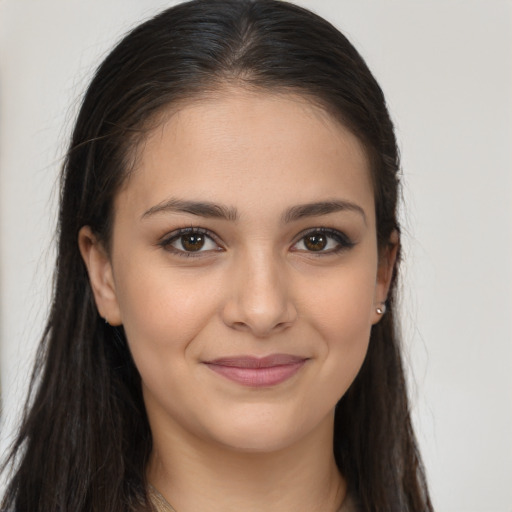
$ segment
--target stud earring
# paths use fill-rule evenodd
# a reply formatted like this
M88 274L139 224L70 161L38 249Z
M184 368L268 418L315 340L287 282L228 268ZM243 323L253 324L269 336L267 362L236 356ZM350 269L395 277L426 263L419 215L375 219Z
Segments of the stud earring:
M377 314L381 315L385 314L387 308L385 302L382 302L376 309Z

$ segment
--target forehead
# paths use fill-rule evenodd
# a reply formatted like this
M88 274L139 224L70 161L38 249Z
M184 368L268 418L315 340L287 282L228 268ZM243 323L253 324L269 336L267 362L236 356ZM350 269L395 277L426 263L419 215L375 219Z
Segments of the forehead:
M373 192L368 161L363 147L357 138L323 109L303 96L289 93L257 92L239 88L227 88L219 92L195 99L165 113L156 128L152 129L139 149L135 168L118 198L116 208L127 202L133 207L144 211L170 196L194 196L194 199L223 202L227 204L239 203L243 206L267 204L269 208L276 202L298 203L324 199L333 195L352 195L373 212Z

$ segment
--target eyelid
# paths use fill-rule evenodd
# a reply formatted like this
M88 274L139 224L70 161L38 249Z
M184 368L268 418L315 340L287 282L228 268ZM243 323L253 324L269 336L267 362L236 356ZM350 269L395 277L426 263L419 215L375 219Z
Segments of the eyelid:
M207 229L195 226L193 227L180 228L164 235L156 244L165 250L179 256L188 257L199 257L204 256L209 253L224 250L224 248L216 234ZM206 236L215 243L218 247L216 250L194 251L187 251L178 249L172 246L173 241L174 242L182 236L189 234L200 234Z
M156 244L164 249L179 256L188 257L200 257L219 251L225 250L224 246L217 235L208 229L195 226L180 228L164 235ZM345 233L337 229L325 227L312 227L302 231L296 236L291 248L292 252L300 252L315 256L335 254L342 251L350 249L357 244ZM194 251L185 251L172 246L172 243L176 241L180 237L188 234L201 234L207 237L217 245L217 249L213 249ZM318 234L322 234L336 241L337 247L329 250L309 251L306 249L297 249L294 247L307 236L311 234Z
M319 256L333 254L350 249L357 244L345 233L337 229L325 227L312 227L314 228L309 228L299 233L292 245L292 250L299 252L307 253L314 256ZM310 251L299 249L293 249L293 248L307 236L311 234L316 234L318 233L323 234L333 239L338 243L338 247L328 250L314 251Z

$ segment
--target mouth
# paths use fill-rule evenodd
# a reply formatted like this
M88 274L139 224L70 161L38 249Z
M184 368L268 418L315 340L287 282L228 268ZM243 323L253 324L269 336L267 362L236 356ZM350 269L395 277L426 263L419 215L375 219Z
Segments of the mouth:
M286 354L274 354L262 358L250 356L240 356L220 358L204 362L211 370L224 377L239 384L250 387L270 387L281 383L289 379L299 371L308 359L307 358Z

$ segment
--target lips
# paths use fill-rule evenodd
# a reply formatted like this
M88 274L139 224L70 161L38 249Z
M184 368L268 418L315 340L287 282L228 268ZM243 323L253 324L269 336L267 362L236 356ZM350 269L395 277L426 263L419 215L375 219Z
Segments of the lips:
M306 362L308 358L286 354L274 354L261 358L250 356L240 356L220 358L205 362L209 369L230 380L242 385L252 387L271 387L286 381L298 372Z

